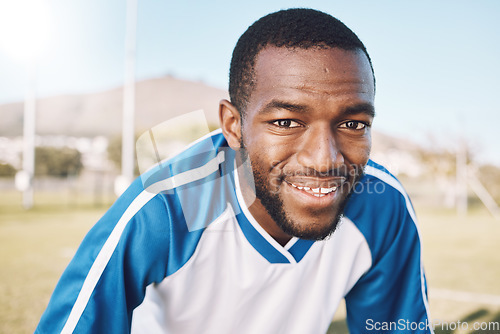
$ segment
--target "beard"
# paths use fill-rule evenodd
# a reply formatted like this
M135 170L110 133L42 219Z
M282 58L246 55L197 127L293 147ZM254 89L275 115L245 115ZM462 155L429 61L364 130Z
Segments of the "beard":
M270 189L268 179L259 170L254 168L253 173L255 183L256 197L260 200L267 212L284 233L289 235L303 239L316 240L324 240L333 234L343 216L343 211L348 199L349 195L340 202L337 213L332 215L331 220L325 224L310 226L305 222L298 222L293 219L289 215L284 208L284 204L279 192L276 192ZM311 215L315 213L311 209Z
M240 144L240 153L241 161L249 160L250 164L244 163L245 174L247 178L253 176L253 180L255 187L255 192L256 198L258 198L269 215L283 232L291 236L311 240L324 240L333 234L342 218L344 210L349 198L353 192L355 181L361 179L361 174L354 178L349 191L345 197L339 200L336 210L331 210L334 208L327 208L326 210L332 211L329 221L316 224L306 221L298 221L292 217L285 209L285 205L279 190L281 186L276 190L271 188L271 174L266 168L255 163L249 156L242 140ZM320 212L311 209L309 215L313 217ZM284 182L284 176L279 176L280 184Z

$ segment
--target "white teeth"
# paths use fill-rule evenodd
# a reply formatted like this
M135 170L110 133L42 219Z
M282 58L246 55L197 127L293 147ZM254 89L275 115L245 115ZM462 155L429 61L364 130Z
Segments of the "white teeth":
M335 187L327 188L321 188L320 192L324 194L325 194L336 191L337 189L337 187L333 186Z
M327 194L336 190L336 187L332 187L330 188L314 188L311 190L315 193Z
M314 196L318 197L322 197L329 193L333 192L337 190L337 188L338 187L334 186L330 188L326 188L320 187L316 188L312 188L305 186L299 186L292 183L290 183L292 186L300 190L308 191L312 191Z

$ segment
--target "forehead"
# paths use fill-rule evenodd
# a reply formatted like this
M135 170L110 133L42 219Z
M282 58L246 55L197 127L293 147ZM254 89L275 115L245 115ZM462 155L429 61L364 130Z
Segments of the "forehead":
M266 91L280 89L296 89L331 95L346 89L359 91L359 93L373 95L374 91L374 80L370 64L366 55L360 50L346 50L338 48L315 48L305 49L268 46L261 51L256 58L254 79L256 84L254 91Z

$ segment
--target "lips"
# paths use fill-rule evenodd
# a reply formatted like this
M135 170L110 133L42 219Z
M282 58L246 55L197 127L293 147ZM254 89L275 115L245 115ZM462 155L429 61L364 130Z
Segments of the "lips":
M322 187L312 188L310 187L297 185L293 183L289 183L292 187L296 188L317 197L323 197L330 193L334 192L336 191L338 187L336 186L325 188L327 187Z

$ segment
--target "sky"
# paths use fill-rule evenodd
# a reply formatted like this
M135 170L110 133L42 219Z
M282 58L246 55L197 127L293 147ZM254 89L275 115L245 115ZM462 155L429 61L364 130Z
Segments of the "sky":
M136 80L172 75L182 79L199 81L227 90L229 64L232 50L240 35L258 18L276 10L293 7L309 7L324 11L338 18L351 28L364 43L372 59L377 83L375 129L391 135L408 138L422 145L455 149L460 141L467 143L478 161L500 164L500 104L498 100L500 89L500 1L492 0L465 1L461 0L379 1L316 0L302 1L228 1L206 1L140 0L138 4ZM36 57L37 68L36 91L38 97L98 92L122 85L124 78L126 0L0 0L0 104L23 100L27 88L26 59L14 51L9 40L27 31L40 36L36 39L43 47ZM22 17L17 17L10 3L24 3ZM31 24L19 24L29 17Z

